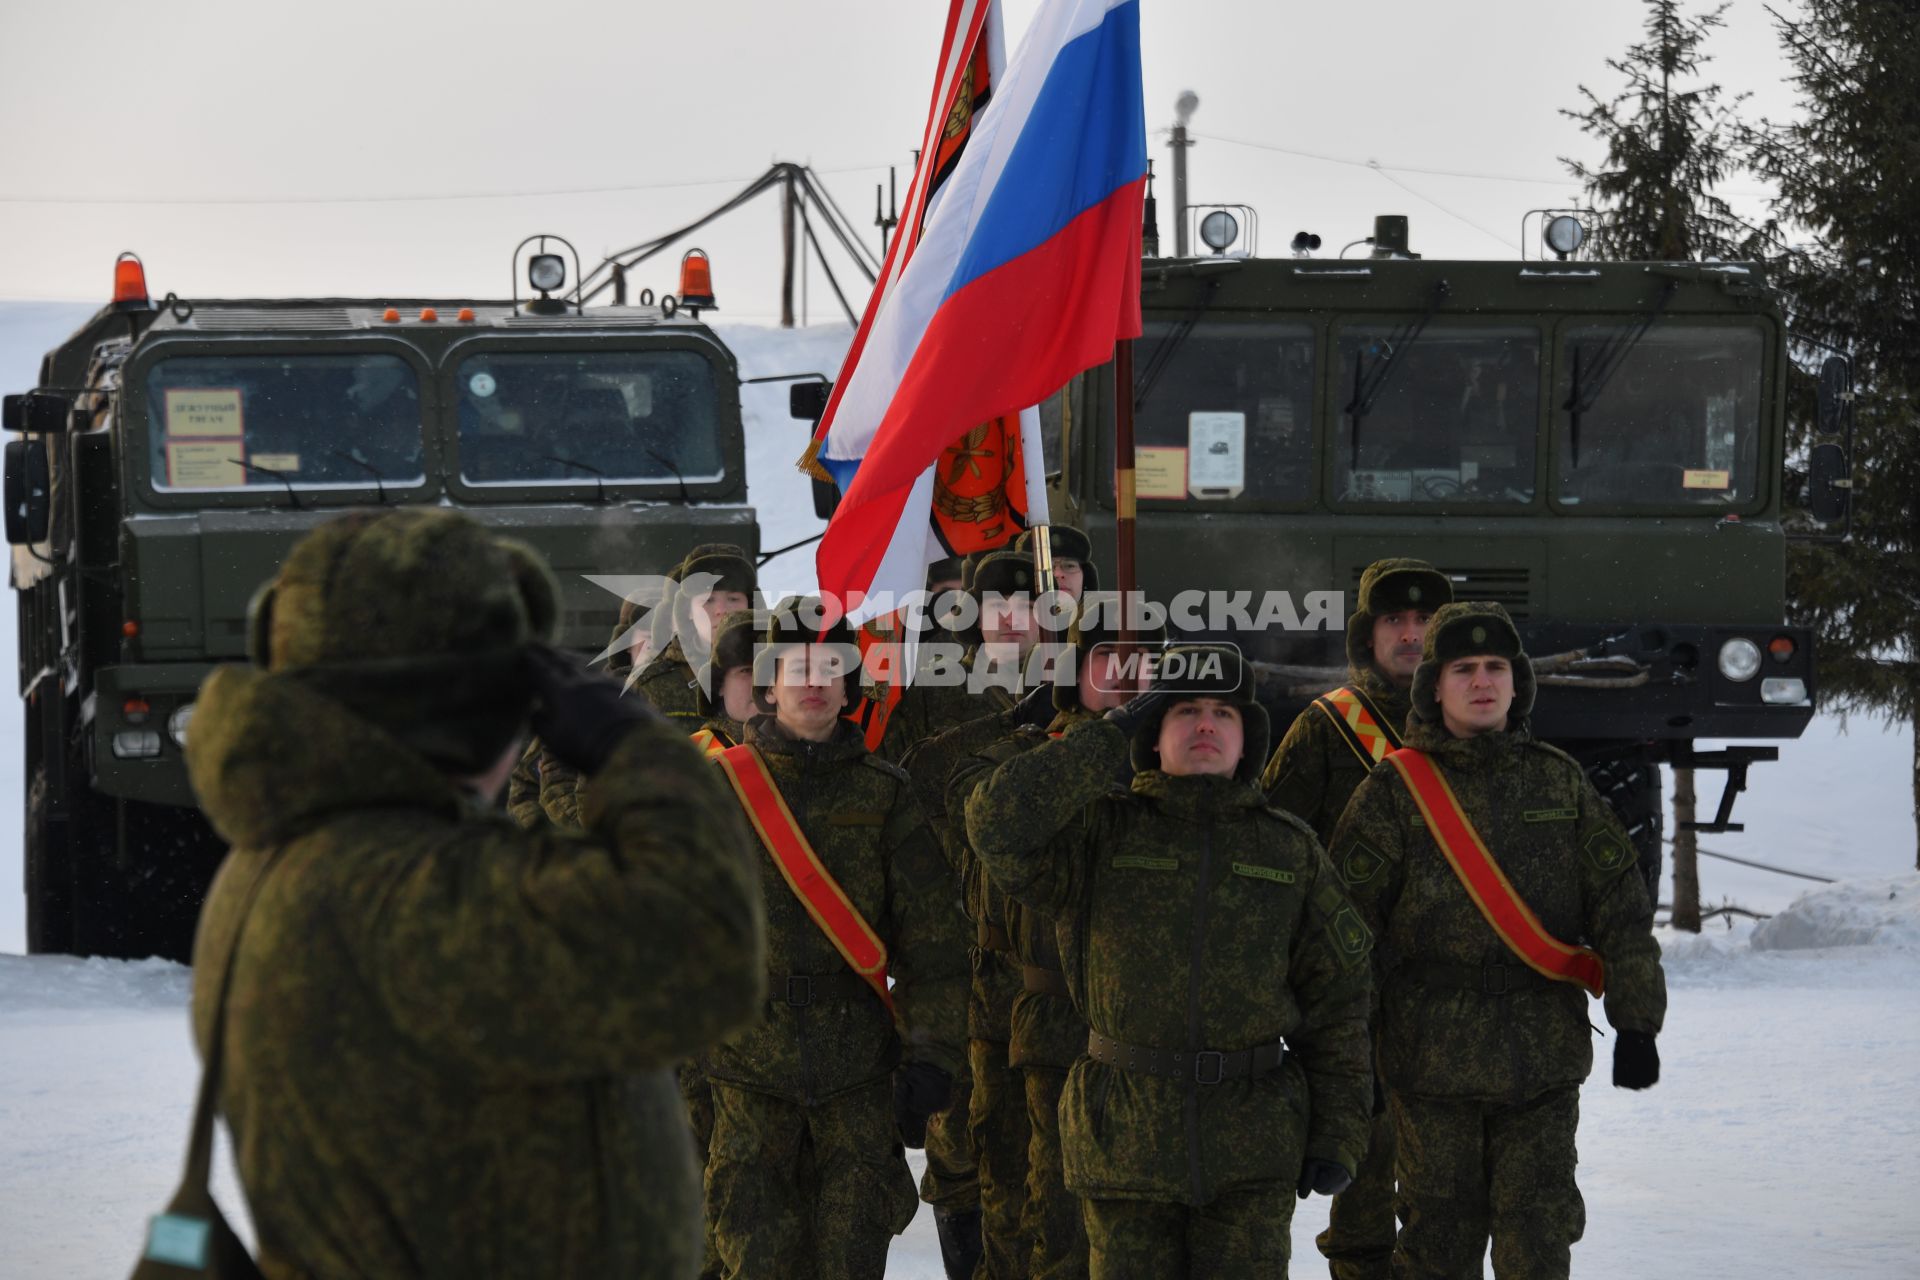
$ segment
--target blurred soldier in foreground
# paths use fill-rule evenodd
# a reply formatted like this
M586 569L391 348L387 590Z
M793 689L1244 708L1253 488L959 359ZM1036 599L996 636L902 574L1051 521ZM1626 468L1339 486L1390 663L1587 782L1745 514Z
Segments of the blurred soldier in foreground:
M1308 827L1266 804L1253 782L1268 745L1268 723L1236 649L1186 645L1165 651L1153 690L1000 765L966 802L968 835L991 875L1008 893L1058 921L1066 986L1091 1025L1085 1052L1069 1073L1059 1111L1066 1187L1083 1197L1092 1277L1284 1275L1295 1195L1332 1194L1347 1185L1365 1147L1370 1090L1366 1038L1369 939ZM1113 795L1113 777L1130 755L1135 771L1130 794Z
M771 978L765 1020L715 1049L708 1059L715 1111L707 1175L707 1206L726 1276L880 1280L892 1238L909 1224L917 1205L901 1142L920 1145L928 1116L948 1104L952 1077L960 1069L966 994L964 923L950 873L909 792L906 774L868 754L858 727L842 717L850 700L860 696L859 658L850 629L836 622L819 643L818 602L789 600L776 611L754 665L761 714L748 725L746 745L725 750L714 760L760 837Z
M1400 1231L1392 1258L1396 1280L1446 1280L1479 1275L1491 1235L1494 1272L1502 1280L1551 1280L1569 1275L1571 1245L1584 1234L1584 1206L1574 1180L1579 1088L1593 1064L1585 992L1602 994L1616 1034L1614 1084L1635 1090L1655 1084L1666 993L1646 894L1626 832L1572 758L1531 738L1527 722L1535 691L1533 671L1507 613L1496 603L1454 603L1434 614L1414 682L1406 749L1394 753L1357 790L1335 834L1331 856L1377 937L1378 1053L1396 1137Z
M1357 608L1347 622L1348 684L1316 699L1296 718L1260 780L1269 801L1306 821L1325 845L1354 791L1388 752L1399 747L1410 704L1410 691L1432 612L1452 599L1451 581L1423 560L1385 559L1368 566L1360 578ZM1316 1240L1334 1280L1388 1280L1395 1234L1392 1126L1382 1104L1376 1107L1368 1152L1351 1186L1334 1198L1329 1225Z
M222 1101L268 1275L691 1276L699 1265L698 1193L680 1100L666 1068L754 1018L764 989L764 932L751 845L730 795L681 734L542 644L555 620L555 586L535 556L454 514L419 510L340 517L303 538L254 608L253 667L223 667L203 685L187 764L203 809L234 848L209 894L196 944L194 1026L205 1054L229 957ZM550 748L586 775L583 835L522 831L492 810L530 716Z

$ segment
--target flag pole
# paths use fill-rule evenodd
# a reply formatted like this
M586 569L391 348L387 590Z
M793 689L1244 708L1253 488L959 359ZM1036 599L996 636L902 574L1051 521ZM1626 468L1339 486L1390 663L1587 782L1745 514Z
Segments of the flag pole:
M1135 471L1133 342L1130 338L1116 342L1114 355L1116 556L1117 585L1121 600L1119 639L1123 645L1134 641L1132 597L1138 590L1135 551L1136 496Z
M1038 405L1022 410L1018 416L1026 512L1034 549L1035 587L1033 598L1037 600L1055 589L1053 555L1051 548L1050 518L1044 446ZM1070 389L1063 389L1062 396L1069 394Z

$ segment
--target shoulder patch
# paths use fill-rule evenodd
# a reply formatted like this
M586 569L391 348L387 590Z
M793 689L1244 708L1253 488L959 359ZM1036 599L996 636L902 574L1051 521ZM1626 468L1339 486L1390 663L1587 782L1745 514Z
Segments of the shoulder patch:
M1602 830L1593 834L1586 842L1583 850L1585 858L1594 869L1605 874L1618 872L1634 861L1634 855L1612 831Z
M1342 959L1343 966L1349 970L1366 961L1372 946L1372 935L1355 908L1345 904L1329 921L1328 929Z
M1357 885L1367 883L1384 868L1387 862L1386 857L1362 839L1355 839L1341 858L1338 869L1342 879L1349 885Z

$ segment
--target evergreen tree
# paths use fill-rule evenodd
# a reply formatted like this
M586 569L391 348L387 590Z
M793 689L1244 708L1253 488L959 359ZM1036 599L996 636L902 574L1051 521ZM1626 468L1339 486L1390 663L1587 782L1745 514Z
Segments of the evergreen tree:
M1699 82L1700 67L1711 59L1701 51L1709 32L1723 25L1724 3L1710 12L1686 15L1676 0L1646 0L1645 38L1606 64L1626 80L1626 88L1614 98L1603 98L1584 85L1578 87L1587 104L1583 111L1561 111L1606 146L1605 159L1596 167L1562 156L1562 162L1584 185L1586 203L1606 214L1594 231L1594 249L1601 257L1631 261L1745 257L1751 249L1750 231L1713 189L1738 164L1736 108L1745 95L1722 104L1720 85Z
M1788 563L1793 619L1817 628L1822 703L1906 720L1916 726L1913 780L1916 817L1920 817L1920 534L1920 203L1920 21L1911 0L1805 0L1799 17L1771 11L1800 96L1801 116L1788 124L1766 123L1751 134L1753 168L1776 184L1775 226L1810 243L1783 253L1774 266L1775 280L1788 294L1793 331L1852 353L1855 363L1856 410L1852 531L1846 543L1797 543Z

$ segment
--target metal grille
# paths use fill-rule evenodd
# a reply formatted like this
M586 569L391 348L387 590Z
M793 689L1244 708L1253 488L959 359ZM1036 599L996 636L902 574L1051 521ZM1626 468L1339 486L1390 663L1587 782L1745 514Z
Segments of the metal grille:
M353 329L360 327L344 308L310 309L254 309L238 308L195 311L189 326L204 331L250 331L255 330L308 331Z

